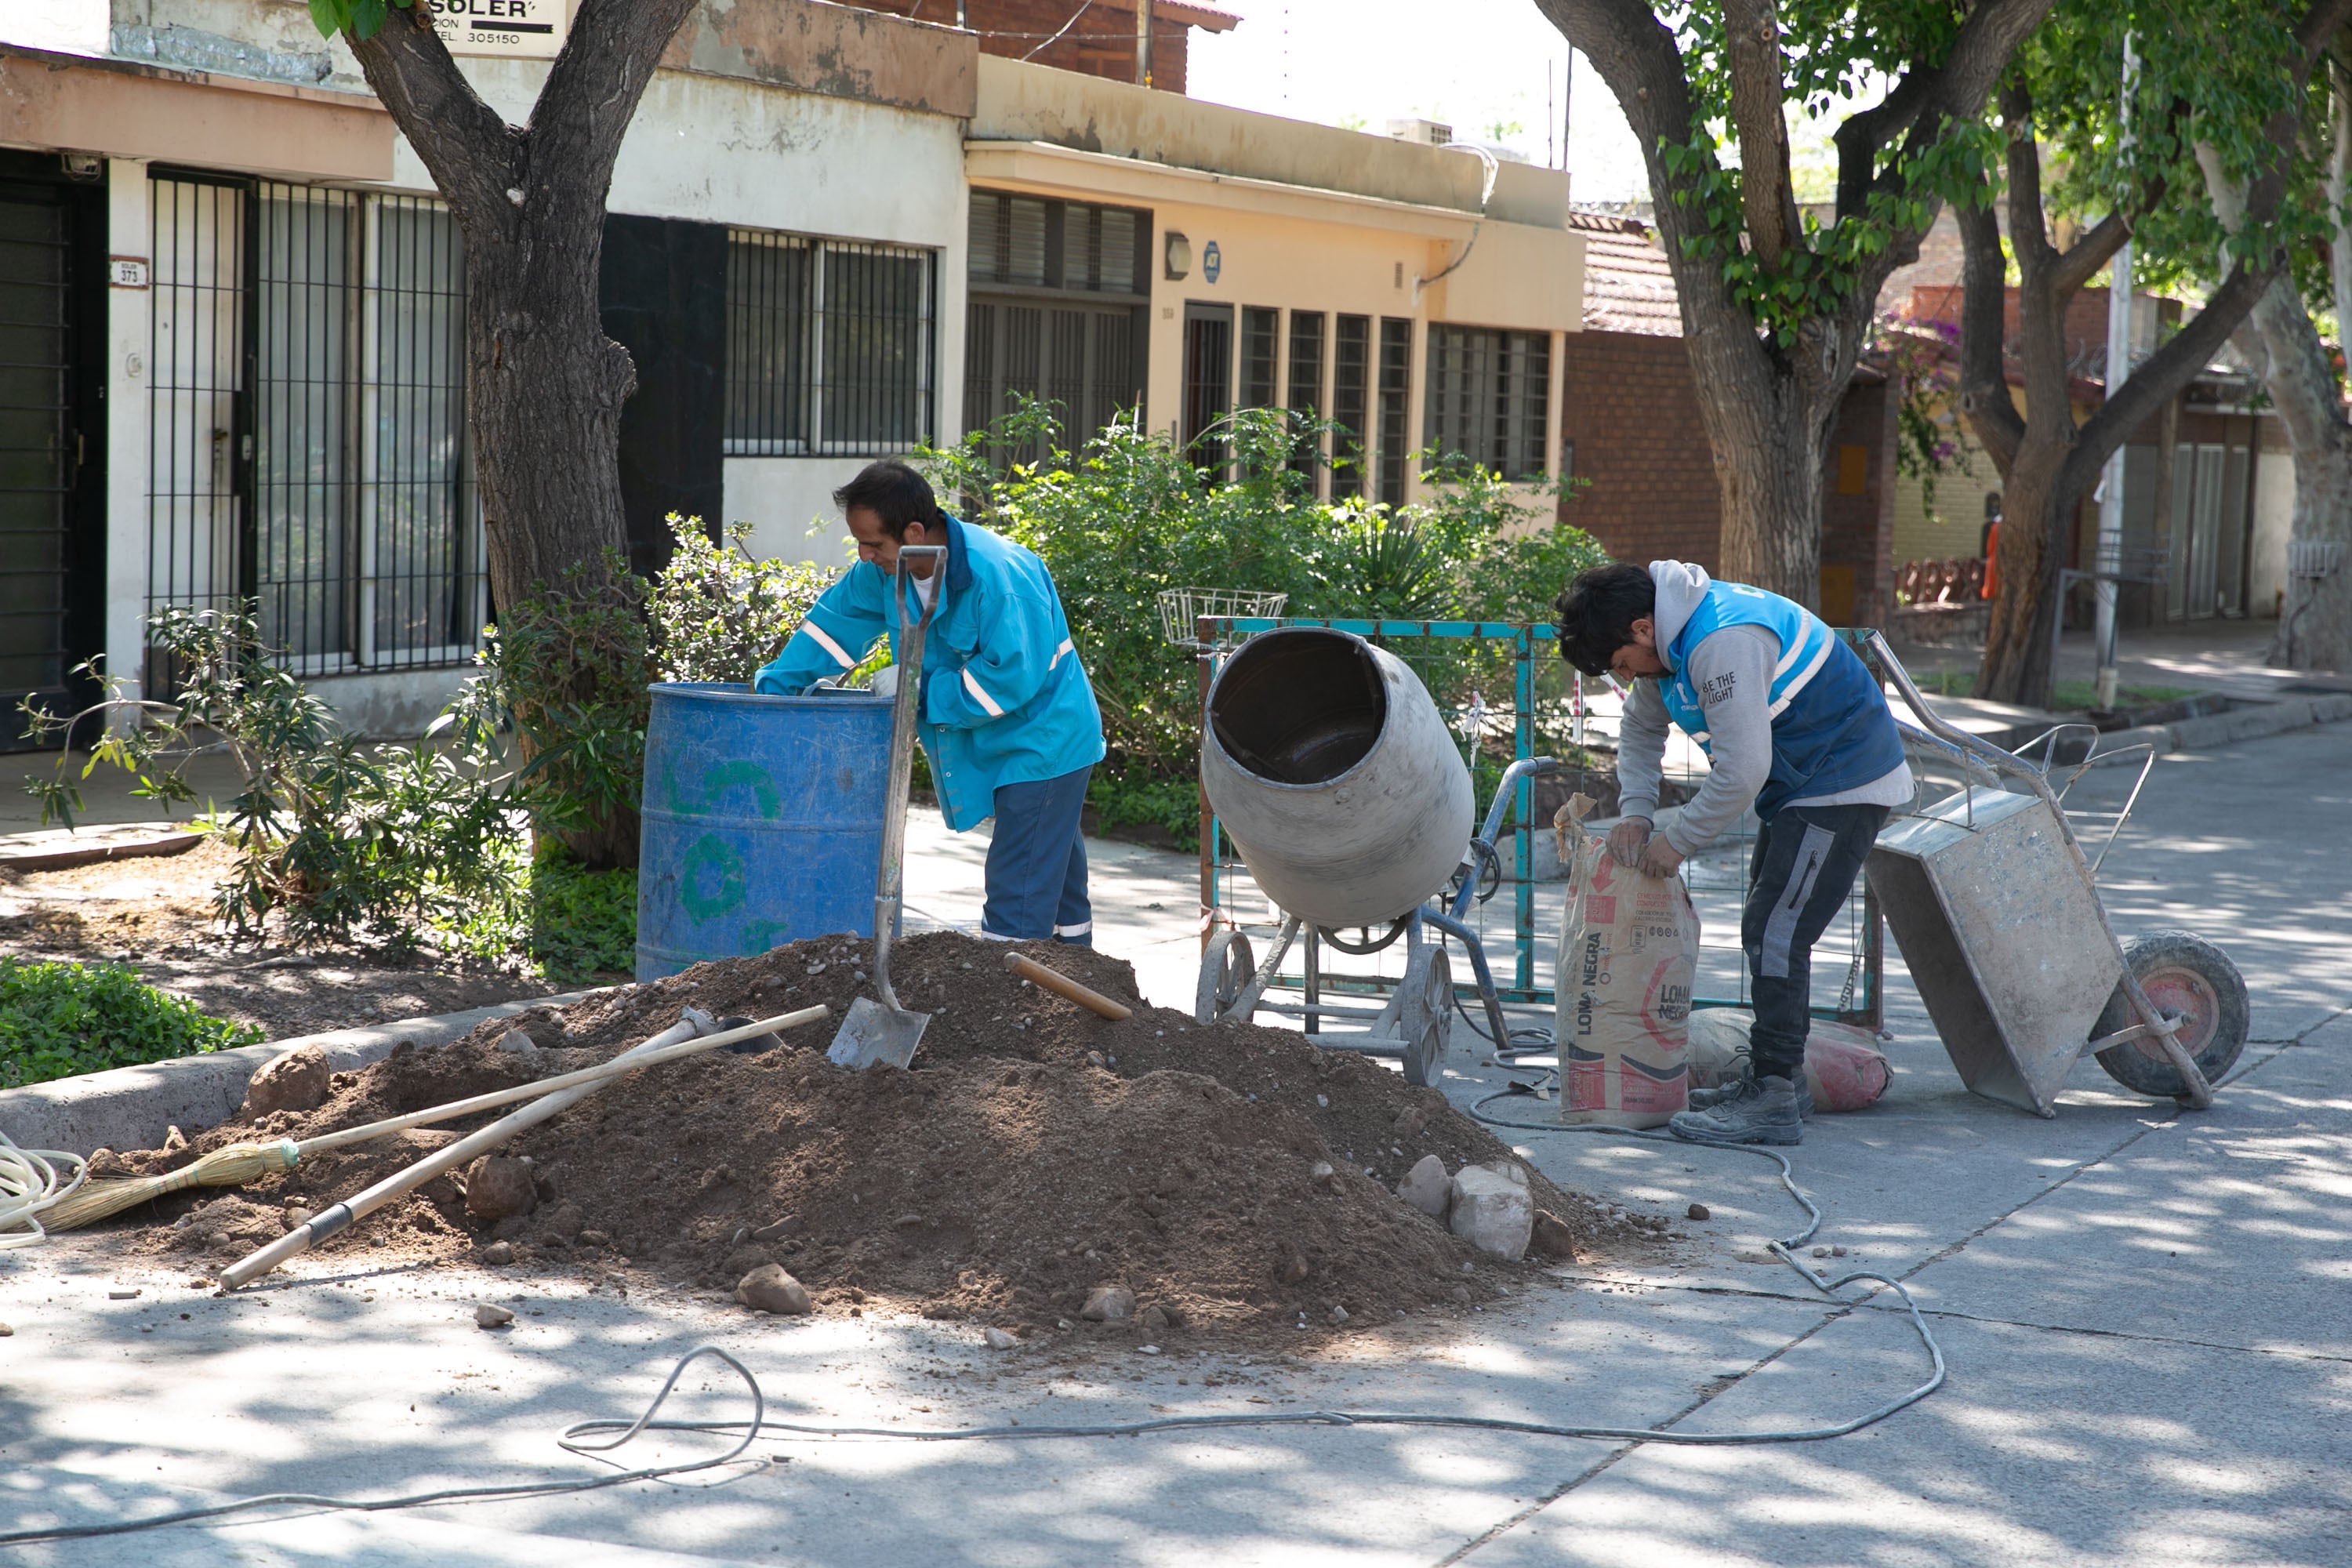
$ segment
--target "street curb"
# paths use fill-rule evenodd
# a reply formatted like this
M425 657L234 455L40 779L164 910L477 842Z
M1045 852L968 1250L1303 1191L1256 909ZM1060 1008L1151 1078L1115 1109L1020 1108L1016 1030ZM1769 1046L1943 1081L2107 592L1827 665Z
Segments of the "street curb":
M401 1043L427 1048L453 1043L487 1020L513 1016L531 1008L573 1004L593 993L578 991L378 1026L340 1030L69 1078L0 1091L0 1131L21 1146L87 1153L100 1148L129 1150L157 1147L172 1125L192 1130L216 1125L235 1113L243 1102L247 1081L263 1065L296 1048L314 1044L325 1049L334 1071L354 1070L386 1057Z
M2152 744L2157 754L2215 747L2352 718L2352 693L2327 693L2248 704L2216 714L2111 732L2099 738L2102 753L2139 743Z

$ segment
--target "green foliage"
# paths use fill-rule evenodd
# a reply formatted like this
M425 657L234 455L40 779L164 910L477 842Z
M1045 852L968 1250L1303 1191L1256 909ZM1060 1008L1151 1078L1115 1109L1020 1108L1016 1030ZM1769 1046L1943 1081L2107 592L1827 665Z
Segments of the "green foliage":
M557 842L544 843L534 856L520 832L498 847L499 876L507 895L446 910L436 922L436 943L449 952L518 966L525 973L559 984L581 984L602 974L634 973L637 872L630 868L588 870Z
M813 563L752 559L748 551L749 526L738 523L714 542L697 520L667 514L674 539L672 559L656 579L648 603L658 679L667 681L750 681L759 667L771 658L839 573Z
M1070 450L1050 409L1034 402L950 448L918 455L942 496L959 496L972 521L1002 531L1035 551L1052 572L1103 713L1114 772L1164 778L1191 773L1200 709L1195 659L1162 639L1156 596L1162 589L1197 585L1285 593L1288 616L1529 620L1542 616L1569 574L1606 557L1582 531L1552 522L1528 497L1558 493L1553 487L1514 485L1463 459L1424 462L1427 500L1399 510L1360 500L1318 502L1315 468L1301 458L1334 428L1305 426L1283 410L1243 410L1211 433L1223 469L1204 468L1165 434L1145 431L1130 414ZM1023 451L1042 453L1034 461L1005 458Z
M1902 392L1897 407L1897 474L1920 480L1924 509L1934 513L1937 479L1949 471L1973 474L1973 466L1961 437L1958 408L1958 327L1939 321L1906 321L1882 316L1875 325L1871 349L1885 358Z
M341 33L348 33L354 41L364 41L373 37L381 28L388 15L387 5L407 9L415 0L308 0L310 16L319 33L329 39Z
M1856 288L1864 265L1885 252L1900 235L1924 233L1942 205L1982 201L1986 172L1999 165L1999 132L1980 122L1930 121L1885 153L1862 206L1822 226L1810 216L1780 264L1767 268L1746 243L1740 168L1730 164L1731 75L1721 7L1687 0L1661 9L1663 21L1675 32L1692 94L1693 123L1686 142L1662 142L1658 156L1667 188L1660 192L1697 221L1698 232L1684 241L1686 258L1717 263L1733 298L1784 351L1794 346L1804 323L1837 317ZM1958 36L1968 8L1944 0L1889 0L1859 8L1839 0L1790 0L1774 9L1785 64L1783 95L1809 119L1821 120L1846 102L1872 100L1910 71L1940 68Z
M610 868L633 846L651 682L712 679L744 682L776 651L835 574L823 567L750 558L741 527L714 543L698 520L671 513L672 561L648 584L613 552L596 572L574 566L555 591L541 590L502 613L499 626L485 631L486 702L515 732L526 763L516 781L515 801L541 830L557 835L591 868Z
M1141 837L1131 832L1136 828L1155 829L1166 835L1171 847L1187 854L1197 850L1199 843L1199 790L1193 775L1160 776L1131 769L1118 772L1098 770L1089 781L1086 804L1097 813L1093 831L1105 836Z
M70 821L82 805L78 784L103 762L134 773L140 796L180 805L194 799L184 770L198 755L226 752L239 770L240 791L203 822L236 851L231 873L215 894L219 915L236 936L254 939L276 912L294 941L348 940L360 933L401 945L446 901L471 900L494 890L485 849L509 831L496 784L500 762L491 716L470 690L413 745L370 745L342 732L330 710L283 667L281 652L263 643L250 605L229 611L164 608L151 621L151 643L181 675L173 702L125 700L120 680L106 681L108 697L76 719L108 720L110 730L76 778L63 752L50 777L27 780L47 820ZM57 736L77 721L39 715L23 707L36 738Z
M208 1016L185 999L171 996L142 983L134 972L121 966L28 961L0 955L0 1088L14 1088L76 1075L252 1044L263 1037L260 1028Z

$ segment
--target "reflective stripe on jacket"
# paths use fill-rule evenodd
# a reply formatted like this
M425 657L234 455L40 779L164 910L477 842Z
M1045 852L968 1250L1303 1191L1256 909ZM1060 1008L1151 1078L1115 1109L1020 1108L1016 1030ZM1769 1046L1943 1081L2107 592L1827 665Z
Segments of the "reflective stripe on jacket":
M948 518L946 560L938 610L925 640L919 734L949 827L966 831L992 815L998 786L1051 779L1098 763L1106 753L1099 713L1049 573L1034 552L985 529ZM897 647L897 626L887 619L891 579L876 564L859 561L821 596L777 658L757 672L755 691L796 695L821 678L846 673L887 630ZM921 607L911 588L899 610L905 619L920 618Z
M1755 804L1759 816L1769 818L1785 801L1837 793L1881 779L1905 761L1901 740L1883 694L1858 656L1817 616L1789 599L1746 584L1709 582L1703 598L1663 655L1671 671L1657 683L1667 714L1705 750L1709 742L1705 713L1686 674L1691 652L1714 632L1737 624L1759 626L1774 634L1781 648L1767 694L1772 744L1772 770Z

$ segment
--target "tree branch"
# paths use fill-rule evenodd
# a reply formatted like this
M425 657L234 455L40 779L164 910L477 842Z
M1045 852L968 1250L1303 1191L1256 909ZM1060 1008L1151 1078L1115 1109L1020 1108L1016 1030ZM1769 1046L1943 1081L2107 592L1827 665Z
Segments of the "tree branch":
M2077 431L2074 447L2061 468L2056 488L2056 507L2061 512L2073 506L2088 489L2114 450L2189 385L2225 343L2277 271L2275 259L2268 266L2238 266L2192 321L2142 363Z
M1790 149L1783 110L1785 65L1771 0L1723 0L1732 121L1741 152L1740 185L1744 217L1753 255L1766 268L1778 269L1801 231L1792 189Z
M1993 460L1998 473L2006 479L2024 437L2024 423L2007 382L2005 356L2005 262L1997 218L1988 187L1985 203L1960 208L1956 215L1963 243L1963 309L1959 346L1961 409L1978 440Z
M563 48L554 61L533 110L530 129L533 163L545 159L572 175L556 189L543 191L526 182L526 200L589 203L601 214L609 192L610 175L623 139L665 47L697 5L698 0L581 0ZM601 178L586 182L576 177L583 170L601 171Z
M1945 122L1975 120L2018 47L2041 24L2056 0L1989 0L1973 10L1963 24L1942 67L1934 75L1907 121L1903 153L1906 156L1918 153L1942 134ZM1899 159L1881 175L1889 190L1899 188Z
M370 40L348 40L371 87L426 166L442 195L470 222L487 221L509 205L505 195L520 171L524 135L482 100L458 70L435 30L427 8L422 4L389 10L383 24Z
M1878 156L1888 142L1909 128L1927 101L1937 73L1922 61L1915 59L1896 85L1880 103L1848 117L1832 135L1839 163L1836 193L1836 216L1841 220L1862 213L1877 170Z
M2048 281L2062 303L2085 285L2131 237L2133 221L2121 213L2111 213L2056 257Z

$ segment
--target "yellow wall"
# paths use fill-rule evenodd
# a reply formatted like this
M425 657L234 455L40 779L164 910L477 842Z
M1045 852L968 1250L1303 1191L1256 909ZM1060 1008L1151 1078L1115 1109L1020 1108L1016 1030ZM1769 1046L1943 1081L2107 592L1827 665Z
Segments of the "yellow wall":
M1240 179L1035 143L971 142L966 148L966 175L973 187L1149 207L1153 216L1146 423L1172 431L1181 418L1185 304L1198 300L1234 307L1237 342L1242 308L1276 308L1286 311L1277 355L1278 403L1288 403L1289 311L1373 317L1373 387L1367 407L1376 418L1379 320L1400 317L1412 321L1412 380L1406 426L1409 450L1422 446L1428 322L1550 332L1551 381L1545 470L1556 471L1564 356L1562 333L1579 329L1583 283L1582 237L1564 230L1475 218L1475 215ZM1190 271L1181 280L1166 278L1166 238L1183 234L1192 252ZM1335 327L1327 320L1320 407L1328 409ZM1464 265L1435 284L1423 283L1461 255L1472 246ZM1218 276L1208 278L1210 244L1217 247Z

